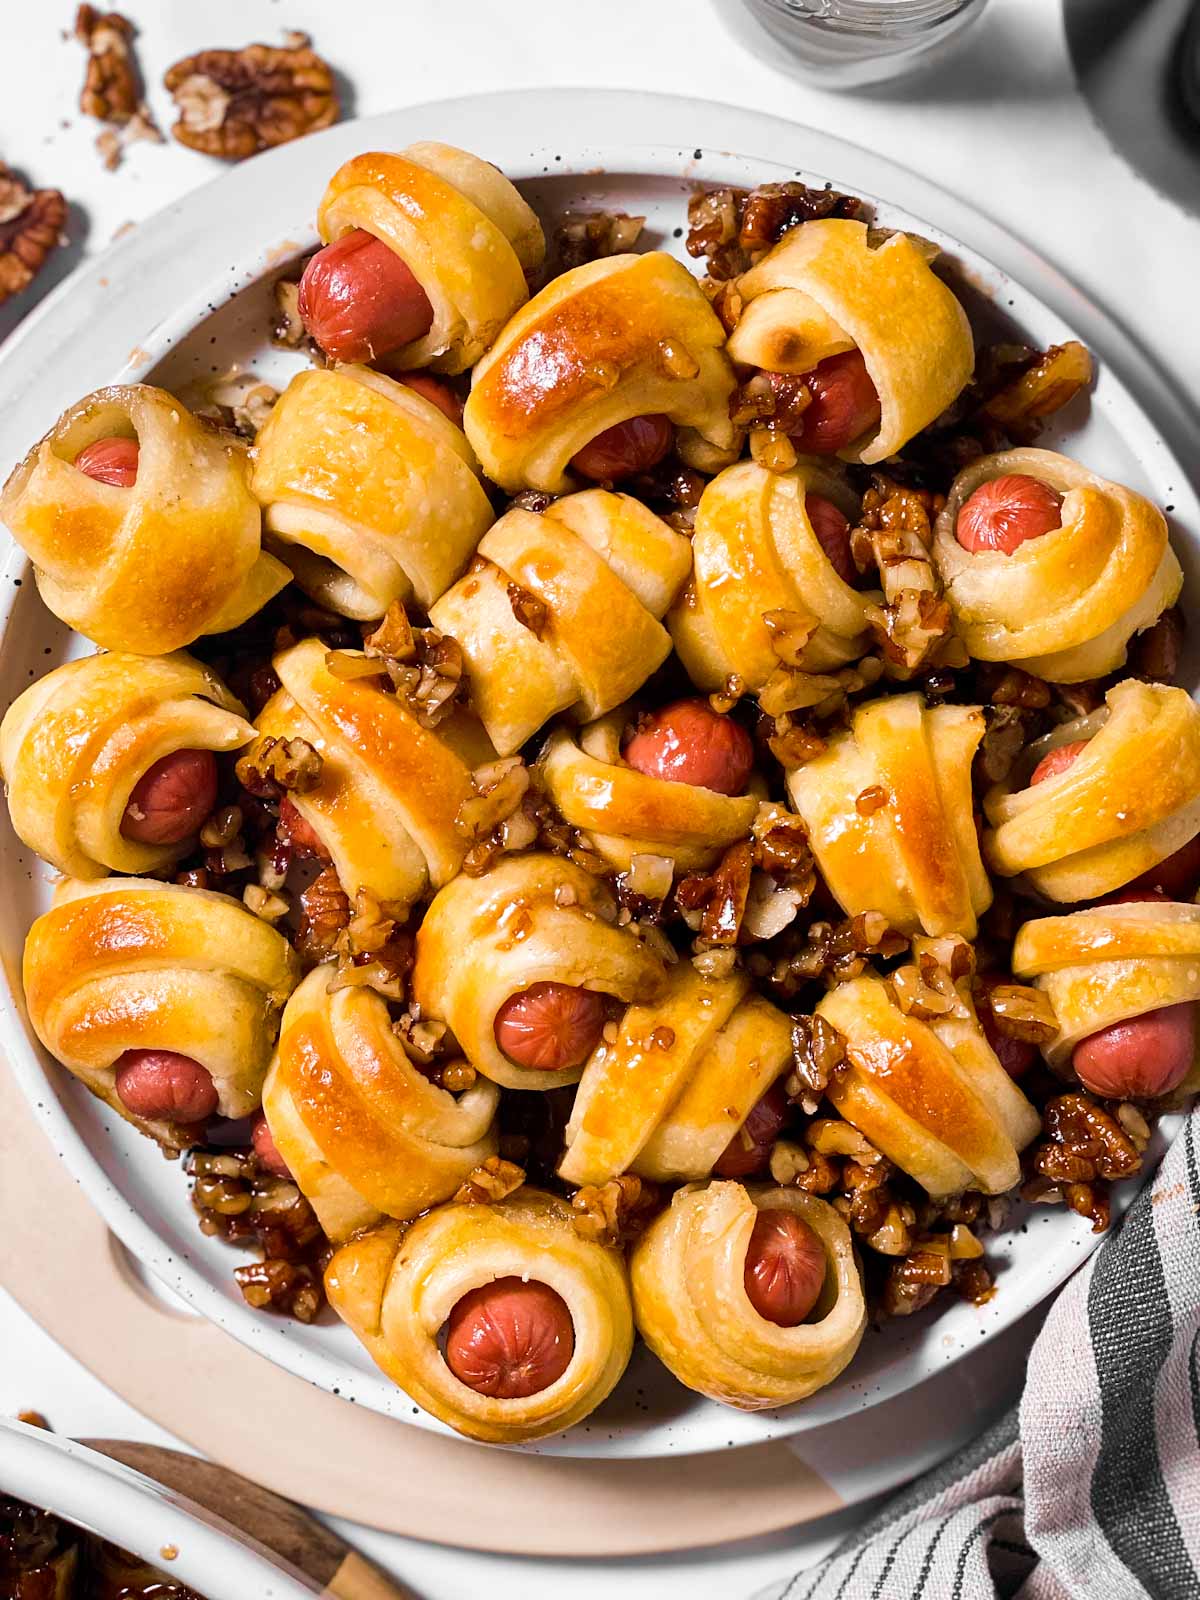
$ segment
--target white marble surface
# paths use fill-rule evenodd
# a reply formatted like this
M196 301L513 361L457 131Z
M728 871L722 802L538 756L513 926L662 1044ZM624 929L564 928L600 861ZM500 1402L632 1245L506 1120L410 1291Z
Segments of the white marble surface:
M1193 297L1200 225L1159 196L1114 154L1094 125L1071 80L1057 0L995 0L958 56L928 76L852 97L823 92L792 77L778 51L744 20L738 0L507 0L339 0L125 0L142 33L139 48L159 119L170 121L160 74L171 61L202 47L277 40L283 28L304 28L345 77L347 111L363 113L478 90L576 84L667 91L745 105L824 127L913 167L971 201L1044 255L1123 322L1186 396L1200 382L1200 322ZM48 287L84 252L99 250L120 230L214 176L219 165L176 146L136 145L116 175L104 172L92 144L96 128L76 111L83 53L68 37L74 0L7 0L0 8L0 56L6 88L0 99L0 157L39 183L60 186L72 201L71 244L40 287ZM351 1535L427 1600L487 1592L489 1600L609 1597L615 1582L631 1600L747 1594L821 1554L854 1520L852 1515L743 1547L650 1563L551 1563L480 1557L357 1532ZM63 1432L173 1441L92 1379L0 1293L0 1412L42 1408ZM0 310L0 340L35 299L32 293ZM704 142L704 129L680 128L680 139Z

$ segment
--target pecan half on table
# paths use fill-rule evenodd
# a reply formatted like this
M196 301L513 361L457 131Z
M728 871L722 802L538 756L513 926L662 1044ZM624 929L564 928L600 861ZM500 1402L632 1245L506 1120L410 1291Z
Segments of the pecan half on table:
M33 190L0 161L0 305L26 288L41 269L49 255L61 242L67 215L66 201L60 191L51 189Z
M306 37L297 35L297 42L278 48L256 43L241 50L212 49L183 59L170 68L163 79L181 113L172 130L174 138L190 148L229 160L240 160L332 124L338 118L340 108L332 73L327 63L313 51Z

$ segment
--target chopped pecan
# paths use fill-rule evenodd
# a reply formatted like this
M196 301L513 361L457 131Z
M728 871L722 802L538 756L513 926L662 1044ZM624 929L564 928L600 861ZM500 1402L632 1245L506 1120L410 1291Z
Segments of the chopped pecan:
M1016 442L1028 442L1038 434L1042 421L1065 406L1091 382L1093 370L1090 354L1084 346L1075 340L1051 347L1015 379L990 397L981 409L987 419L1003 428L1008 437Z
M236 161L331 125L339 116L339 104L332 72L326 62L313 51L307 38L301 35L281 49L257 43L240 50L210 49L178 61L165 75L164 84L176 101L180 115L171 132L179 142L202 153Z
M996 707L1015 707L1028 711L1040 711L1049 706L1052 696L1051 685L1022 669L1002 664L982 663L979 669L980 694Z
M1139 676L1154 682L1173 684L1177 681L1186 629L1186 624L1182 610L1177 605L1166 611L1151 628L1135 636L1130 649L1130 670Z
M676 901L684 914L700 912L698 930L702 938L715 945L734 945L738 940L750 888L753 848L749 840L743 840L728 848L712 873L707 875L696 873L684 878L676 888Z
M446 1046L448 1037L447 1025L438 1019L424 1017L419 1006L414 1004L400 1016L393 1025L393 1030L403 1043L407 1054L422 1065L431 1065Z
M873 956L888 958L900 954L909 942L889 925L883 913L871 910L834 924L824 921L813 922L804 934L789 944L790 935L785 936L785 948L767 976L769 984L784 998L792 998L807 982L822 981L831 986L862 973Z
M413 941L411 935L399 926L395 907L381 900L370 890L359 887L346 924L336 933L334 949L339 961L337 971L329 986L331 991L351 987L367 987L393 1002L404 999L405 983L413 962Z
M315 788L320 781L323 767L323 756L306 740L300 737L285 740L261 736L237 762L235 769L238 780L251 795L261 799L276 799L287 793L305 794Z
M321 962L334 954L338 936L348 926L351 915L349 899L342 888L335 867L327 866L300 894L301 915L296 942L297 949L303 958L311 962Z
M471 776L473 795L460 805L454 819L455 830L475 845L484 840L518 811L530 787L531 774L520 755L501 759L476 769ZM536 828L525 843L532 843L536 833Z
M311 1322L324 1304L323 1273L332 1251L313 1209L292 1181L268 1173L250 1150L196 1150L188 1159L187 1172L194 1180L191 1199L203 1233L236 1245L255 1244L261 1249L263 1260L234 1270L234 1276L247 1302L258 1309L274 1309L303 1322Z
M1060 1194L1070 1208L1089 1218L1098 1233L1108 1227L1110 1208L1105 1184L1136 1174L1141 1165L1141 1153L1127 1131L1104 1106L1083 1093L1069 1093L1051 1099L1043 1110L1043 1126L1046 1136L1027 1156L1027 1167L1034 1175L1034 1185L1027 1184L1023 1192L1028 1200L1052 1199L1052 1191L1031 1192L1038 1177Z
M771 753L787 770L801 766L820 755L826 748L827 740L813 728L802 720L797 720L790 712L773 717L767 743Z
M499 1156L491 1156L473 1170L453 1196L455 1203L481 1204L492 1204L500 1202L520 1188L525 1181L525 1172L521 1167Z
M777 882L800 891L806 905L815 887L815 862L802 819L779 804L765 802L760 805L751 830L754 867L772 876Z
M67 206L61 191L48 189L33 190L6 165L0 161L0 305L26 288L41 269L50 253L60 245L67 218Z
M548 605L541 598L514 582L507 583L506 592L514 617L539 640L543 638L549 624L550 614Z
M796 181L764 184L749 191L735 187L696 191L689 200L686 248L692 257L705 257L711 278L722 280L734 277L781 238L783 234L804 221L830 216L857 218L864 214L863 202L828 188L816 189Z
M416 657L416 646L414 632L404 607L399 601L392 601L383 618L375 628L364 633L363 648L368 657L385 659L400 663L407 663Z
M977 988L977 1004L984 1006L990 1013L998 1033L1008 1038L1039 1046L1048 1043L1058 1033L1058 1023L1049 996L1042 990L1013 982L985 982Z
M274 283L272 294L275 309L271 325L271 343L277 348L293 350L315 347L310 339L299 310L299 278L282 277Z
M413 629L414 659L411 664L401 664L389 656L384 658L384 664L398 695L405 699L412 713L423 727L433 729L465 703L467 692L464 656L457 641L433 628Z
M785 1089L791 1101L817 1100L824 1094L830 1082L846 1059L845 1040L838 1030L823 1017L816 1015L804 1015L793 1018L791 1030L793 1067L785 1082Z
M205 405L197 408L196 414L252 443L266 421L279 397L279 391L253 373L234 370L221 375L205 386Z
M582 1187L573 1194L571 1202L575 1214L572 1220L576 1231L584 1238L610 1246L622 1245L637 1237L645 1228L660 1206L660 1193L656 1185L633 1174L623 1174L600 1185Z
M782 884L767 873L756 870L752 875L741 926L743 939L764 941L774 938L792 923L807 901L815 882L815 872L807 890Z
M882 582L884 605L867 607L867 619L893 675L906 678L925 665L965 666L968 660L960 642L952 638L952 617L931 558L932 535L931 525L943 502L943 497L904 487L878 473L863 499L858 526L851 539L859 548L868 540Z
M1017 760L1029 741L1030 728L1028 718L1016 705L985 706L986 730L981 741L976 762L977 771L986 784L1002 783L1008 778Z
M634 250L644 228L645 217L618 212L598 211L566 214L553 235L554 251L561 271L566 271L589 262Z

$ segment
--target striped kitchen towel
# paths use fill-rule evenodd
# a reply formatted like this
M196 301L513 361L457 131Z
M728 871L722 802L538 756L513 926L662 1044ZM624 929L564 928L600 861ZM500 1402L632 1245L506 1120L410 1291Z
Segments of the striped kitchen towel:
M900 1494L821 1565L767 1591L759 1600L1156 1600L1200 1600L1200 1106L1166 1155L1153 1184L1139 1195L1117 1229L1059 1295L1032 1350L1021 1405L973 1443Z

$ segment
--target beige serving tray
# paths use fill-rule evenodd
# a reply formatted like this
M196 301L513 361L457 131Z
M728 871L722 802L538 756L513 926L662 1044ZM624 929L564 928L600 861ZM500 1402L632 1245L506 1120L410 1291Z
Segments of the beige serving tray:
M53 1150L6 1068L0 1068L0 1212L7 1223L0 1237L0 1282L58 1343L131 1405L213 1460L304 1506L396 1533L461 1547L530 1555L641 1555L747 1538L804 1522L843 1507L845 1500L782 1442L668 1460L609 1461L536 1456L445 1439L348 1403L282 1371L198 1316L172 1308L145 1283Z

